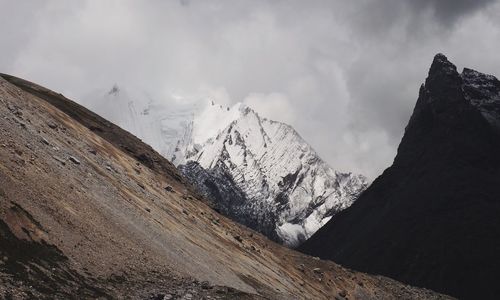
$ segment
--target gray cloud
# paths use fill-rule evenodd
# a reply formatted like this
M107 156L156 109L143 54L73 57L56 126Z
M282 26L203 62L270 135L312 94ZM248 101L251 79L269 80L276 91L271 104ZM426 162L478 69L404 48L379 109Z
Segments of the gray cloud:
M477 11L485 8L495 2L495 0L428 0L412 1L408 0L408 3L419 12L430 9L437 22L447 25L451 25L461 18Z
M461 66L467 66L498 75L500 68L497 51L500 47L500 6L497 1L406 0L310 1L221 0L217 1L186 0L172 1L82 1L74 2L58 0L12 2L0 0L0 34L2 41L0 51L0 71L25 77L77 99L97 89L108 89L115 83L130 88L144 89L156 99L171 101L173 95L194 99L210 97L227 104L245 100L268 117L290 122L334 168L360 172L374 177L390 164L416 99L419 85L424 79L434 54L441 51Z

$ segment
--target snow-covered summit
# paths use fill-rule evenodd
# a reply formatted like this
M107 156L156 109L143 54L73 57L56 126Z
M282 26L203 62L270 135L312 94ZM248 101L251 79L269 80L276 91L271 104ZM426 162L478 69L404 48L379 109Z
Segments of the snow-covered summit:
M188 104L168 105L156 101L144 93L132 94L116 86L106 93L95 101L86 101L93 110L141 138L174 163L202 191L214 191L213 185L225 185L210 195L218 203L221 210L242 223L266 234L270 237L293 247L309 237L339 211L351 205L359 193L367 187L367 180L364 176L336 171L323 161L309 144L289 125L264 118L245 104L239 103L229 107L218 104L209 99ZM241 196L236 202L220 194L230 190ZM196 162L197 166L182 167L189 162Z
M263 213L271 211L276 219L275 230L280 241L292 246L297 245L309 237L339 211L350 206L357 196L368 184L363 176L335 171L321 159L311 146L289 125L263 118L249 107L239 105L240 117L234 120L214 138L208 140L187 156L186 161L196 161L205 169L219 168L222 163L238 187L244 192L248 201L255 202L254 207L262 206Z
M83 103L90 109L123 128L139 137L177 165L185 163L184 157L198 145L215 136L231 122L240 116L245 106L241 104L237 104L231 107L220 105L209 99L201 101L188 99L168 99L164 102L154 98L146 92L135 89L126 89L115 84L108 90L98 90L84 97Z

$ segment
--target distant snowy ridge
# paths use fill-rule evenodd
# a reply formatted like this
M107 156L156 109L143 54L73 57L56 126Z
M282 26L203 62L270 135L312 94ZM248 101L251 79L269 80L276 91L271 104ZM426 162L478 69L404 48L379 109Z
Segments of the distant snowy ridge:
M264 118L244 104L239 103L231 107L222 106L206 100L202 105L186 105L173 108L161 105L152 100L137 101L126 92L113 88L93 109L141 138L173 162L200 191L211 198L221 211L237 221L265 234L275 240L294 247L305 240L340 211L350 206L357 197L368 185L365 176L335 171L323 161L309 144L289 125ZM109 115L103 113L107 105L114 106L113 112Z

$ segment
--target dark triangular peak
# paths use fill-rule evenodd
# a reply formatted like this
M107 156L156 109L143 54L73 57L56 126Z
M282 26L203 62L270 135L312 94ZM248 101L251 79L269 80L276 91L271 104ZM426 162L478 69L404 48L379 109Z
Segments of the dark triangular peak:
M460 75L455 67L442 53L434 57L427 79L420 89L418 100L400 145L393 165L386 169L358 199L354 204L329 222L301 246L301 250L312 255L330 259L355 269L391 277L411 284L425 287L466 299L493 299L500 294L500 288L497 283L500 267L500 138L492 125L492 120L498 121L498 81L492 76L467 69Z
M436 54L430 68L428 76L425 82L425 87L430 95L429 100L434 103L438 103L443 105L463 100L461 93L461 86L462 82L455 65L448 61L448 59L442 54Z
M442 54L436 54L429 70L428 76L420 90L419 95L410 124L411 126L413 119L420 117L419 114L423 111L428 111L435 115L443 112L450 108L454 108L458 104L464 104L465 102L462 91L462 80L459 73L458 73L455 65L448 61L448 59Z
M446 160L452 151L457 155L469 157L474 156L476 149L470 147L472 141L478 139L489 140L493 130L477 106L471 104L471 97L463 90L468 90L469 85L457 71L455 66L442 54L437 54L434 59L425 82L420 89L418 99L403 138L398 149L398 154L395 160L395 164L402 163L406 165L415 162L423 155L429 155L433 157L437 155L445 155ZM469 139L463 138L470 135Z
M443 78L449 76L456 77L459 75L457 69L455 65L449 61L445 55L441 53L435 55L428 74L427 82L433 81L437 79Z

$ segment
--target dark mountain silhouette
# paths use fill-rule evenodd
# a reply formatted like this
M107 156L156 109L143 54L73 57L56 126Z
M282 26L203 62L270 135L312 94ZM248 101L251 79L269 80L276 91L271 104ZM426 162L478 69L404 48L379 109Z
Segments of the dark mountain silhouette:
M438 53L435 57L424 85L421 86L417 102L392 166L385 170L359 198L353 205L323 227L300 248L303 252L329 259L355 269L388 276L410 284L425 287L466 299L493 299L499 296L498 274L500 267L500 139L499 135L500 83L496 78L466 68L461 75L444 55Z

